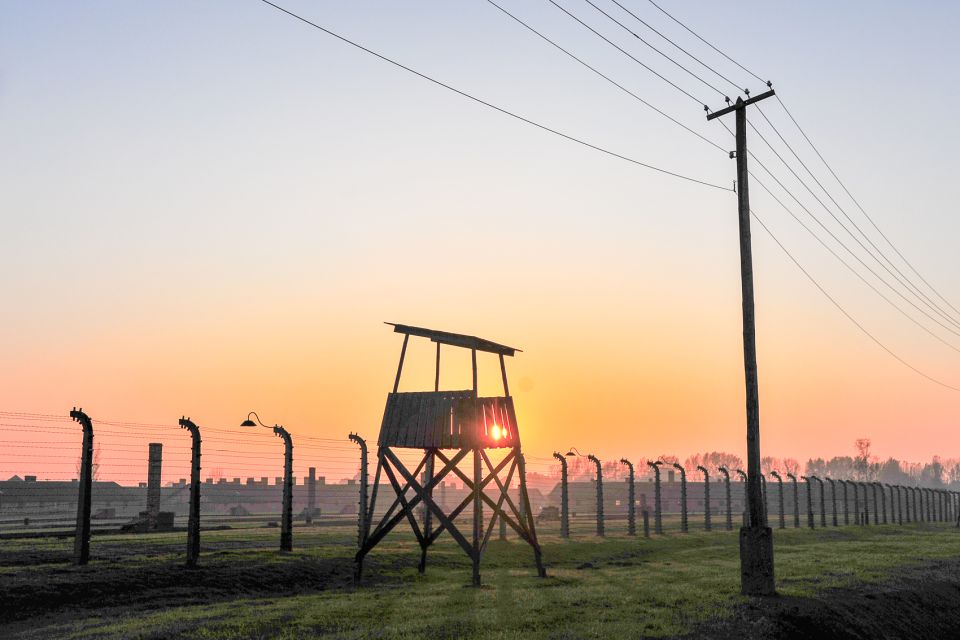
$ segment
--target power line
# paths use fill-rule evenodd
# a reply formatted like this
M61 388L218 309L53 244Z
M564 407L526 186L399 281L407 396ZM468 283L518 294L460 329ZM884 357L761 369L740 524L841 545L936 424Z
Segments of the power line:
M610 0L616 5L632 17L692 59L737 89L738 92L743 91L742 87L712 67L665 35L622 4L617 0Z
M653 0L648 0L651 4L668 17L715 51L734 64L742 70L755 78L762 83L768 82L745 67L702 37L685 24L676 18L661 7Z
M756 127L748 119L748 124L787 169L814 198L843 230L875 261L902 286L911 294L913 293L883 262L879 260L847 226L833 213L784 159ZM936 323L956 335L960 335L957 331L945 325L918 306L911 300L905 296L895 287L871 268L851 249L830 232L832 237L836 240L867 269L895 293ZM799 205L799 200L761 163L757 161L780 185ZM956 321L948 317L944 317L948 322L957 325ZM815 217L809 210L801 204L805 211L811 216ZM755 158L754 154L750 151L750 156ZM820 223L826 231L826 226Z
M943 317L960 328L960 323L937 305L910 280L884 253L850 216L814 174L759 106L757 104L757 110L763 118L814 181L843 215L844 217L879 255L892 267L901 278L900 282L919 299L925 300L928 305L939 313Z
M859 202L852 194L811 140L799 124L778 94L777 99L784 111L813 150L843 190L863 214L873 227L900 258L923 282L926 286L955 312L960 313L960 309L952 305L937 289L933 287L913 265L900 251L865 210Z
M364 52L439 86L477 103L520 121L565 139L608 155L657 172L687 181L723 191L728 191L732 189L654 166L610 150L544 125L482 99L427 75L364 46L267 0L260 0L265 4Z
M592 0L583 0L591 6L651 49L700 82L717 93L722 97L729 101L728 96L718 88L690 70L686 67L650 43L645 39L608 13L595 4Z
M727 155L728 150L687 126L625 87L571 52L492 0L485 0L490 4L515 21L539 37L619 89L678 126Z
M705 103L643 62L596 30L578 17L559 4L554 0L547 0L552 4L568 16L593 33L618 50L623 54L668 84L681 93L685 95L698 104L706 107Z
M834 306L877 345L902 364L928 380L953 391L960 392L960 388L948 384L929 375L908 362L893 351L871 333L835 300L786 248L758 216L751 209L751 214L754 218L795 265Z

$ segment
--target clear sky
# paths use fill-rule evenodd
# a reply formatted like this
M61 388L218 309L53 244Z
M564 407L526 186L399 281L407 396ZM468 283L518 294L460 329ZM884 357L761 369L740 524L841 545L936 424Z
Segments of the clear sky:
M0 284L4 305L0 350L0 410L64 413L74 405L115 421L171 422L188 413L201 425L235 426L252 408L296 434L339 438L354 430L375 440L401 343L382 320L475 334L524 349L509 365L525 446L539 456L574 446L606 458L725 449L743 455L745 429L735 195L668 177L581 147L477 105L358 51L255 0L226 2L13 2L0 5ZM957 125L960 4L950 2L663 1L662 5L774 87L867 211L927 279L959 308ZM822 296L758 227L754 235L763 453L798 458L852 453L854 438L872 437L876 454L916 459L957 455L960 393L935 385L907 369L863 335ZM725 186L734 180L734 161L614 88L480 0L397 2L283 2L285 7L430 75L551 126L651 164ZM754 184L753 208L831 294L889 348L928 374L960 388L960 354L920 330L848 273ZM503 0L503 5L686 125L728 149L733 140L700 107L576 24L545 0ZM557 1L715 108L723 99L651 52L581 0ZM752 79L667 19L645 0L621 3L740 83ZM838 199L841 194L775 101L763 110ZM414 367L402 388L431 388L431 345L411 343ZM751 132L751 147L820 218L828 218ZM469 362L451 359L445 387L468 387ZM942 338L960 347L960 327L949 332L906 307ZM481 360L483 387L496 381L494 363ZM843 208L866 226L856 206L842 199ZM772 142L776 135L753 113L757 126ZM0 475L17 471L0 453Z

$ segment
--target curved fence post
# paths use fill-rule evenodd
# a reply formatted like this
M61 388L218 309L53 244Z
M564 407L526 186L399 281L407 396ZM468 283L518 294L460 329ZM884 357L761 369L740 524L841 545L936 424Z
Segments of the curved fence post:
M358 547L362 548L369 534L370 522L370 517L373 515L368 513L368 498L367 494L368 472L368 449L365 440L357 434L352 433L347 437L360 447L360 467L358 517Z
M831 488L832 517L832 525L835 527L839 527L838 523L836 487L835 481L828 477L823 478L830 484Z
M602 473L602 468L600 460L592 454L588 454L587 458L596 464L596 500L597 504L596 508L597 512L597 536L602 537L605 535L604 528L603 494Z
M885 489L883 484L877 481L876 485L878 490L880 494L881 509L882 517L882 524L888 524L887 512L886 497Z
M687 490L686 473L684 467L678 463L673 463L673 467L680 472L681 488L681 533L688 533L688 519L687 496Z
M815 528L815 518L813 509L811 477L805 476L801 476L801 479L805 481L806 485L807 499L807 504L808 526L811 530Z
M748 475L740 468L734 470L740 478L744 486L744 509L742 517L743 526L751 527L750 516L750 512L747 503L747 491ZM762 496L762 489L761 494Z
M93 440L94 436L92 421L81 409L73 408L70 413L70 417L82 426L83 435L79 479L79 491L74 546L73 562L78 565L85 565L89 562L91 523L90 525L91 509Z
M704 466L701 465L696 468L703 473L704 479L704 531L711 531L711 515L710 492L710 479L708 469Z
M189 432L192 440L191 453L191 479L189 501L189 509L187 533L187 548L186 567L192 568L197 566L200 546L200 499L201 481L200 477L201 467L201 438L198 426L188 418L182 416L178 425Z
M775 470L770 472L770 475L776 479L778 483L778 494L779 528L781 529L785 529L785 515L784 494L784 490L782 478L778 472Z
M799 499L799 491L797 479L795 475L791 473L786 473L787 477L792 481L793 488L794 516L794 527L798 529L801 525L800 522Z
M827 524L825 504L825 494L823 480L816 476L810 476L817 484L819 489L820 501L821 528L826 528Z
M656 534L662 534L662 509L661 494L660 461L646 463L654 470L654 482L655 486L654 497L654 510L655 522L654 529Z
M636 535L636 511L635 507L636 503L635 492L635 480L634 465L628 460L623 458L619 461L628 468L628 478L627 482L628 494L628 535L632 536Z
M848 493L847 484L845 480L839 479L835 481L841 485L843 492L843 500L844 522L844 526L849 525L849 512Z
M561 465L561 485L560 534L562 538L569 538L569 504L568 481L568 471L566 457L555 451L552 456L557 459Z
M732 510L731 493L729 471L725 466L718 467L718 471L724 475L726 503L726 530L732 530L733 526L732 521Z

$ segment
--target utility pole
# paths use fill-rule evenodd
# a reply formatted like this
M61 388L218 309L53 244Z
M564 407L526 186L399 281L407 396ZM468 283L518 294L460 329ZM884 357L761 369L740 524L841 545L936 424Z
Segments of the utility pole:
M747 459L748 474L747 499L750 515L749 526L740 529L741 590L744 595L766 596L775 594L772 532L765 521L761 492L759 399L754 302L753 273L748 182L746 125L746 106L775 95L771 90L746 100L738 97L734 105L707 115L709 121L731 112L735 112L735 126L741 271L743 338L747 421Z

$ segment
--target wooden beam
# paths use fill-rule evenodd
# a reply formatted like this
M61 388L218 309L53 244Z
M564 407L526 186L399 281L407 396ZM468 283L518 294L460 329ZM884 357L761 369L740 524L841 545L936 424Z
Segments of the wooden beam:
M736 103L719 111L708 114L707 121L717 118L754 103L773 96L775 95L775 91L772 89L768 91L746 100L738 99Z

